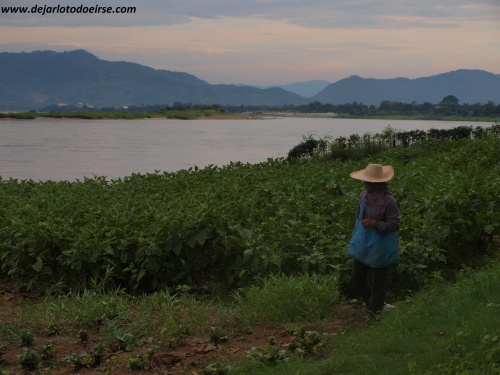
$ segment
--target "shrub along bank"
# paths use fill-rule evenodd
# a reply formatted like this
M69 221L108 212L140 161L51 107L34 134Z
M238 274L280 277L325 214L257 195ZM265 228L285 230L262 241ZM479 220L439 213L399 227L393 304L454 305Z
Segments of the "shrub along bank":
M393 274L392 293L399 293L419 288L438 273L446 274L460 268L462 264L474 264L491 249L499 230L500 164L498 154L500 139L492 134L471 139L444 140L434 139L415 143L408 147L392 148L360 160L295 159L292 163L282 159L272 160L255 165L232 163L222 168L211 166L201 169L195 168L174 173L134 174L123 179L111 180L100 177L73 182L0 180L0 243L1 275L13 281L21 289L43 289L56 283L74 291L87 287L90 280L105 276L130 292L145 292L184 284L217 283L230 287L246 285L263 276L281 273L286 275L335 273L345 283L351 263L346 256L347 244L354 225L356 204L363 185L349 177L349 172L364 168L368 162L392 164L397 172L390 186L399 204L402 218L400 233L400 263Z

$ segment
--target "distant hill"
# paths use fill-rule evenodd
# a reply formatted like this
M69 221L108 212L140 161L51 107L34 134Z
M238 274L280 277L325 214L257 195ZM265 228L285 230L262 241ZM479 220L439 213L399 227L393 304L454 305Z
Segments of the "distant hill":
M310 98L322 91L326 87L332 82L324 80L311 80L313 81L308 81L289 83L290 84L277 85L274 87L278 87L306 98ZM259 88L268 88L268 86L264 87Z
M187 73L159 70L129 62L111 62L102 60L82 49L68 52L39 51L28 53L0 53L0 110L24 110L37 109L53 104L63 103L68 104L86 103L98 107L118 107L130 105L153 104L162 104L171 105L176 102L196 104L245 105L297 105L309 102L299 95L277 88L259 89L251 86L219 85L210 84Z
M460 103L474 104L479 103L484 104L490 101L500 105L500 75L480 70L470 70L463 69L455 71L416 79L401 78L385 79L362 78L354 75L331 84L312 98L312 100L324 103L341 104L356 102L365 104L378 106L382 101L387 100L405 103L439 103L446 95L453 95L459 99Z
M143 104L158 105L171 105L177 102L196 104L231 106L300 105L316 101L324 103L343 104L355 102L377 106L385 100L407 103L439 103L445 96L454 95L461 103L482 104L492 101L500 105L500 75L480 70L459 70L428 77L413 79L404 78L384 79L362 78L356 75L331 83L322 80L286 84L279 87L260 88L242 85L210 84L188 73L158 70L131 62L113 62L102 60L83 49L65 52L41 51L26 53L0 53L0 111L40 109L53 104L87 104L97 107L118 107Z

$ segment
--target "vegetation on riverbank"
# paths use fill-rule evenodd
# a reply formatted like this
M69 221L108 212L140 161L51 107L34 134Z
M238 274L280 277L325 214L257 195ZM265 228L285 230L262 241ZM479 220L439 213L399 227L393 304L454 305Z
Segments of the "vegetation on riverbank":
M439 103L407 103L385 100L381 101L380 106L370 105L366 105L362 103L356 102L341 104L321 103L317 101L307 104L302 105L264 106L254 106L226 107L228 111L237 113L242 112L260 112L258 111L277 112L291 114L295 113L316 115L330 113L342 118L381 118L418 120L489 121L500 118L500 104L496 104L491 101L485 104L476 103L472 104L464 103L459 105L459 99L452 95L448 95L442 99Z
M469 137L457 137L447 131L434 130L431 137L408 141L390 129L381 134L333 140L286 160L277 159L254 165L234 163L221 168L211 166L170 173L135 174L115 181L100 177L73 182L0 180L0 277L20 290L41 293L45 297L13 306L6 298L0 305L0 351L11 372L18 366L28 369L33 362L39 370L71 366L111 373L120 364L150 372L176 368L173 351L193 344L193 336L211 345L212 364L197 365L179 360L180 371L203 367L204 374L227 374L232 355L217 357L228 343L257 331L257 326L273 324L272 337L248 353L251 369L233 367L230 373L364 373L368 372L435 374L458 373L483 374L498 370L499 342L494 330L498 321L498 258L500 166L498 124L481 132L469 132ZM385 312L381 321L358 333L346 334L352 329L348 316L357 316L349 283L350 262L345 252L354 223L354 211L362 186L348 175L374 161L394 165L397 174L390 187L399 203L402 220L400 232L400 263L391 275L389 301L398 307ZM53 353L60 334L77 340L70 352ZM388 144L380 148L370 148L387 138ZM485 266L482 273L462 271ZM275 337L285 329L289 336ZM421 288L430 290L416 296ZM458 278L459 284L448 284Z
M245 116L225 111L219 107L196 106L188 108L165 108L157 112L118 110L109 111L101 110L91 110L57 111L38 112L34 111L14 113L0 113L0 118L10 118L24 120L30 120L38 118L82 119L100 120L105 119L149 119L160 118L189 120L202 119L232 119L245 118Z
M172 118L189 120L210 118L214 119L257 118L268 115L274 116L325 117L382 119L421 120L459 121L496 121L500 116L500 104L496 105L492 101L485 104L459 104L459 99L452 95L447 95L439 104L424 103L420 104L414 103L409 104L385 100L377 107L373 105L369 106L356 102L339 105L316 102L300 105L266 106L243 106L197 105L176 102L172 106L164 105L147 105L118 108L97 108L82 106L65 106L61 107L54 105L44 108L38 112L34 111L17 113L0 113L0 118L32 119L40 117L69 118L96 119L127 119L150 118Z

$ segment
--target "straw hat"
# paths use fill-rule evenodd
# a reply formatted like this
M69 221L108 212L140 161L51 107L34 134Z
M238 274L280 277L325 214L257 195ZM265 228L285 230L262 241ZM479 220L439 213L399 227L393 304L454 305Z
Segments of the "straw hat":
M353 172L349 175L353 178L364 181L369 182L384 182L388 181L392 179L394 175L394 168L390 165L373 164L369 164L366 169L361 170Z

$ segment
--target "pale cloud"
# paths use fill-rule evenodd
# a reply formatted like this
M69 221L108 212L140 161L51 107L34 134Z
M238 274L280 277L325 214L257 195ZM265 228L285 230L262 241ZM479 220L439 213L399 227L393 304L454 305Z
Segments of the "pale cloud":
M250 17L273 20L279 20L311 28L366 27L377 27L386 28L386 25L380 22L380 16L413 16L431 18L461 19L465 17L487 18L500 15L500 3L495 0L427 0L414 1L402 0L281 0L268 1L250 0L238 2L231 0L152 0L141 2L128 0L84 1L75 3L71 0L45 0L41 2L37 0L2 0L2 6L24 6L30 9L36 5L50 7L70 5L75 7L82 5L88 8L97 5L114 7L136 7L136 12L132 14L54 14L0 14L0 25L17 26L54 26L59 25L67 27L92 26L141 26L181 24L186 23L191 19L246 18Z
M81 0L80 5L136 6L136 14L90 15L38 15L0 14L0 51L26 51L48 49L59 51L82 48L104 59L130 61L156 68L187 72L212 83L228 83L275 84L316 79L337 80L353 74L366 77L383 78L402 76L413 78L464 68L483 69L499 74L500 48L500 2L496 0L293 0L254 0L238 2L231 0L152 0L145 2L126 0ZM32 6L42 2L35 0L3 0L1 6ZM64 0L42 0L48 6L62 4Z

